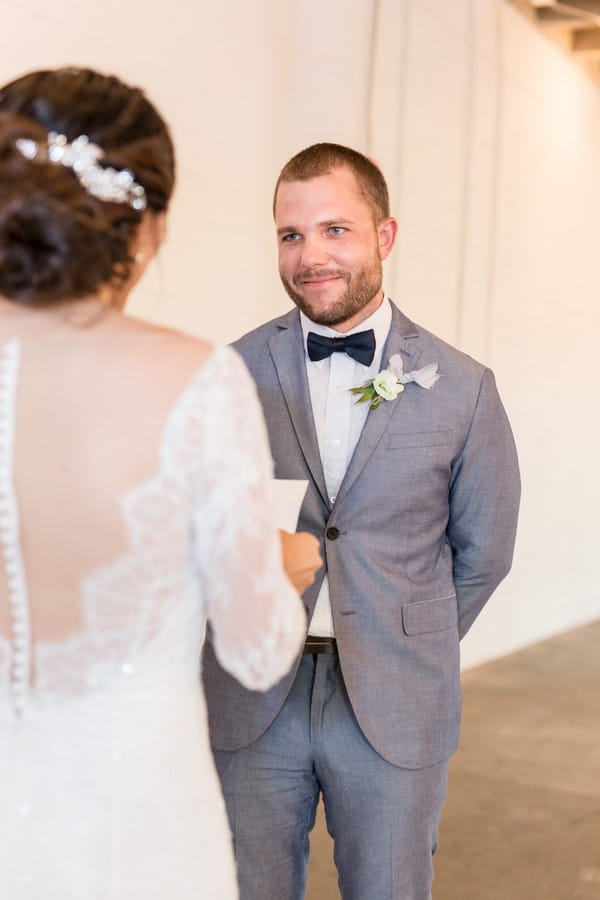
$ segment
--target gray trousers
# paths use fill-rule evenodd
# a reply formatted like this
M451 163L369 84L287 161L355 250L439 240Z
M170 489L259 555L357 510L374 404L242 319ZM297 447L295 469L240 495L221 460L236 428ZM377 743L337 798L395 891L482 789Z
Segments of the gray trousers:
M254 744L236 751L214 752L232 829L240 887L240 900L302 900L305 890L310 831L314 824L319 794L323 796L328 831L334 839L334 856L343 900L430 900L433 876L432 855L436 848L438 824L447 788L448 761L414 771L393 766L376 753L361 732L347 697L338 657L326 654L304 655L290 695L271 727Z

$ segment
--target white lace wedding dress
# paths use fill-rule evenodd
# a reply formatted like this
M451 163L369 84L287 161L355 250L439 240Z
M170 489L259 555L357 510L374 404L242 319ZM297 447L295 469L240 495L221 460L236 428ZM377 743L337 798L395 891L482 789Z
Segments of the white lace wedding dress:
M236 354L225 348L215 350L182 390L157 430L154 474L137 472L135 415L111 434L122 399L93 410L93 396L79 408L72 398L38 397L27 380L27 352L16 339L0 346L0 895L3 900L227 900L238 896L226 816L209 748L205 710L198 677L200 649L207 617L211 624L221 664L250 688L266 689L288 669L304 635L304 612L298 597L281 571L279 545L269 522L270 461L253 387ZM101 421L88 453L74 452L91 421ZM61 457L53 437L61 426L67 431ZM88 568L91 558L104 563ZM21 399L27 411L21 422Z

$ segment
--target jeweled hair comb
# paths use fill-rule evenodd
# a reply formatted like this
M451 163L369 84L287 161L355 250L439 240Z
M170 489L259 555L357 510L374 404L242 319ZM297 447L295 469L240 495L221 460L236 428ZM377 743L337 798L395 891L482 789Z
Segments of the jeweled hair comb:
M105 202L124 203L139 211L145 210L147 206L146 192L142 186L135 181L134 173L127 169L119 170L99 165L97 161L105 156L105 150L91 142L86 135L81 135L69 143L65 135L50 131L48 136L46 148L42 143L26 138L17 139L15 143L17 149L25 159L42 163L53 164L60 164L72 170L80 183L89 194Z

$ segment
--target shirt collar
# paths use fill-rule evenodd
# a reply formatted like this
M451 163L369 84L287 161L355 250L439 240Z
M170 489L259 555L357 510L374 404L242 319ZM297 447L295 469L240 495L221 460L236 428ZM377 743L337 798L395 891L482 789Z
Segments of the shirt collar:
M389 298L384 294L382 302L378 308L366 319L342 336L344 336L372 329L375 335L376 347L374 362L380 360L383 347L387 339L392 319L392 310ZM303 332L305 355L309 360L306 345L308 333L312 332L329 337L342 337L340 333L329 326L316 323L309 319L301 310L300 317ZM312 365L319 365L327 361L323 360ZM364 365L365 369L371 368Z

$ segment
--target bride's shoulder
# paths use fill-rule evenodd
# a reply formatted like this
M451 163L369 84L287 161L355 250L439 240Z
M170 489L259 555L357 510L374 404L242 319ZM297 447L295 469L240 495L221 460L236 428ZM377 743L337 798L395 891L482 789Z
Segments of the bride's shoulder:
M145 351L151 355L154 366L164 367L168 365L172 372L186 373L189 379L197 372L201 376L204 369L206 377L214 377L223 378L227 381L242 381L253 385L253 381L242 357L234 347L176 330L139 321L130 320L130 326L145 336Z
M190 376L197 370L202 368L215 354L220 348L213 342L205 338L192 335L173 329L144 322L129 317L124 325L126 330L137 339L128 345L130 350L134 343L142 356L149 358L152 368L160 368L165 372L170 371L173 375Z

